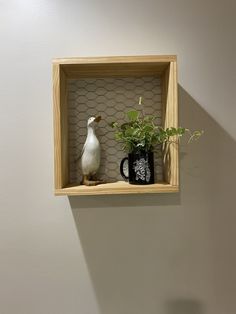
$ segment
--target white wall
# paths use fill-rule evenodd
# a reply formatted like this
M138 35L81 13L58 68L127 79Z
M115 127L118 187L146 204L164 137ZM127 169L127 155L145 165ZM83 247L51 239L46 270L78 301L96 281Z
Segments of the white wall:
M236 8L234 0L216 1L204 0L135 0L120 1L96 0L92 1L40 0L1 0L0 5L0 55L1 59L0 80L0 156L1 160L0 199L0 314L205 314L236 314L236 270L235 224L236 220L235 190L236 160L235 52ZM181 147L181 191L179 195L111 196L71 198L53 196L53 154L51 61L54 57L73 56L133 55L140 54L177 54L179 66L179 89L181 124L193 128L205 129L204 138L194 145Z

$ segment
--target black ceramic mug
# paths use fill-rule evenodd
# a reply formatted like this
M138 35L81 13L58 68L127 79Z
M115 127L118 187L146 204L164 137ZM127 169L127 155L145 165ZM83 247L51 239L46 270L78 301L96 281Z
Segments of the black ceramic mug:
M153 152L147 152L143 151L145 152L133 152L128 154L128 157L123 158L120 165L120 172L123 178L129 181L130 184L143 185L149 184L153 184L154 182L154 159Z

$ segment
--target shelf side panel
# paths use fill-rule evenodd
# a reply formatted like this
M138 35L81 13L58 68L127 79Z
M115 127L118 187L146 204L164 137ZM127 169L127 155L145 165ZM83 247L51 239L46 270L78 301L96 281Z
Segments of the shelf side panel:
M59 65L55 64L53 66L53 100L54 122L54 180L55 188L58 189L65 187L68 183L68 134L67 111L67 103L66 78L65 74L62 70Z
M166 128L173 127L178 128L178 106L177 83L177 67L176 62L171 62L169 67L164 75L163 82L163 93L164 97L163 98L165 103L164 108L164 127ZM174 143L169 144L165 144L163 148L164 152L164 166L165 172L164 170L165 181L174 186L179 186L179 149L178 145L177 138L173 138Z

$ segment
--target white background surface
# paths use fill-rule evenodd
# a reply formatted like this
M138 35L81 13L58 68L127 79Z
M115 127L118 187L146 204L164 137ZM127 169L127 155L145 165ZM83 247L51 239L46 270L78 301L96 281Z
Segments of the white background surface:
M0 55L1 59L0 80L0 264L0 314L9 314L229 314L235 314L236 270L235 226L236 218L235 192L236 160L235 47L236 12L235 1L185 0L110 1L2 0L0 4ZM197 144L181 147L181 191L179 195L113 196L70 198L53 196L53 149L51 60L56 57L120 55L142 55L146 54L177 54L179 69L179 91L181 124L193 128L205 129L205 135Z

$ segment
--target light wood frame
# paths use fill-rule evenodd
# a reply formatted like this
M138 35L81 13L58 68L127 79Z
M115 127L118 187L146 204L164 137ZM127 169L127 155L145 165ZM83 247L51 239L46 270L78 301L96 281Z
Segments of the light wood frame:
M179 192L179 167L178 144L171 144L163 148L164 152L164 182L150 185L139 186L120 181L113 183L102 184L94 187L83 186L83 185L72 186L68 185L69 179L68 135L67 102L67 87L66 80L73 78L98 77L109 77L148 76L153 75L161 77L163 114L163 124L165 128L170 127L178 127L177 71L177 58L172 54L167 56L140 56L118 57L66 58L53 60L53 99L54 107L53 111L54 115L54 167L55 195L87 195L110 194L160 193Z

